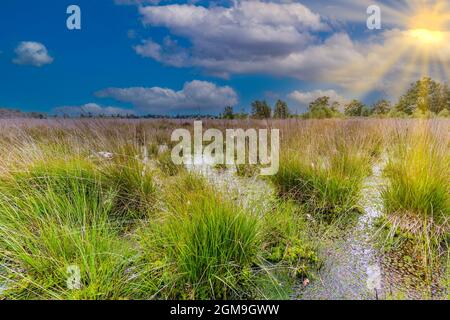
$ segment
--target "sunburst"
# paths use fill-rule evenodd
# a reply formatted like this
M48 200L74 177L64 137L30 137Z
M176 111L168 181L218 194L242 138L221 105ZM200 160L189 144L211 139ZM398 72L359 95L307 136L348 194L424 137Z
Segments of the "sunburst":
M422 45L426 46L426 48L430 48L430 46L438 46L443 44L446 39L446 35L445 33L441 31L437 31L426 29L413 29L409 31L409 36L411 37Z
M394 84L391 88L391 94L397 95L408 86L411 81L423 76L431 76L447 82L450 76L450 2L446 0L403 0L381 5L383 27L385 30L383 34L384 42L380 45L371 47L371 51L367 53L364 63L370 63L376 66L371 69L356 63L351 66L346 66L338 72L338 76L343 76L350 79L350 75L365 72L366 80L352 84L351 91L362 96L376 87L388 75ZM361 8L373 4L372 0L363 0L358 3L357 7Z

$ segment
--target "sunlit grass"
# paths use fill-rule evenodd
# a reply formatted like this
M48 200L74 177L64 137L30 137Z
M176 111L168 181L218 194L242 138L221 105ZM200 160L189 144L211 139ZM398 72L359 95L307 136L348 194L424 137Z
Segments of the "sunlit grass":
M131 251L128 244L120 240L118 229L112 215L115 194L115 190L103 190L95 178L96 174L92 167L82 162L74 161L69 163L48 163L45 167L38 165L30 169L28 173L12 176L10 181L3 181L0 193L0 259L4 262L9 273L8 289L5 294L10 298L55 299L111 299L125 297L127 281L125 271L129 263L128 259ZM78 266L83 280L78 290L69 290L67 284L69 266Z
M374 158L379 155L379 148L381 141L380 136L369 136L369 132L356 131L354 135L349 131L356 129L342 127L338 124L330 122L328 127L313 125L298 136L291 137L282 150L280 161L280 170L272 179L283 195L287 195L308 206L313 211L328 214L347 212L358 209L357 205L364 178L370 174Z
M274 121L271 126L280 128L282 135L280 171L267 182L274 184L281 197L271 200L269 207L255 206L249 211L232 195L171 162L169 151L159 152L159 145L170 145L170 130L187 124L177 122L89 121L10 122L0 128L0 264L5 266L6 273L0 273L0 282L6 283L7 289L0 297L14 299L202 299L288 298L292 287L307 278L312 279L320 262L317 256L317 243L312 243L312 223L305 217L342 216L359 209L364 179L371 175L372 166L386 156L388 160L385 171L387 183L382 195L388 216L400 216L430 219L437 228L431 229L443 239L449 233L444 227L449 215L449 176L448 123L431 120L366 120ZM69 289L67 284L69 266L78 266L82 275L79 289ZM237 169L237 179L255 178L254 167L242 166ZM265 122L234 123L239 127L265 127ZM207 125L225 129L226 123L219 121ZM419 122L426 125L414 129Z
M434 222L440 224L446 223L450 216L450 157L448 145L440 137L436 136L426 122L420 122L411 134L402 137L393 148L390 158L385 170L385 174L388 179L388 184L383 193L386 211L390 213L408 213L425 218L429 218Z

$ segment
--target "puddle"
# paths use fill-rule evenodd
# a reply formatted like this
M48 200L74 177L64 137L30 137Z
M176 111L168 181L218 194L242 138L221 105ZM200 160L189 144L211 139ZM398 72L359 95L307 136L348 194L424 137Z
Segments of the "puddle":
M382 169L381 164L373 167L373 174L365 180L360 204L364 212L359 216L355 225L342 235L326 242L325 248L321 250L320 254L324 262L317 279L299 293L296 298L301 299L328 300L370 300L382 298L383 294L382 266L380 254L372 243L372 231L376 218L382 214L382 206L380 188Z
M192 162L187 161L186 164L188 171L200 173L203 176L214 186L229 196L244 208L255 214L260 214L266 209L271 208L271 205L276 198L276 193L274 188L267 182L257 177L238 177L236 168L233 166L222 168L216 168L209 163L212 163L211 159L203 159L202 156L195 156Z
M391 298L419 299L440 296L444 295L442 289L437 286L430 288L424 285L424 276L417 272L417 262L410 258L407 252L397 252L386 254L381 253L373 244L374 225L376 218L382 215L383 209L381 196L382 176L383 165L374 165L373 174L365 180L360 205L364 210L352 227L335 238L327 240L320 253L323 261L323 265L317 278L305 288L300 284L294 289L297 293L291 298L310 300L367 300ZM221 168L216 168L211 165L209 159L194 158L191 163L186 163L186 167L189 171L198 173L205 177L208 181L240 204L246 209L255 214L261 214L266 208L270 208L273 201L277 198L275 190L270 184L258 177L241 177L237 176L235 167ZM6 288L0 281L0 296Z
M383 205L381 195L381 188L384 182L382 178L383 164L374 166L372 176L367 178L364 184L360 205L364 209L357 222L348 232L335 239L330 239L326 246L321 253L324 264L319 273L318 279L312 282L308 287L299 289L298 299L309 299L320 300L325 299L338 300L393 299L419 299L444 297L444 291L438 284L428 285L424 273L420 271L420 262L406 249L385 253L375 246L373 236L376 231L375 220L383 214Z

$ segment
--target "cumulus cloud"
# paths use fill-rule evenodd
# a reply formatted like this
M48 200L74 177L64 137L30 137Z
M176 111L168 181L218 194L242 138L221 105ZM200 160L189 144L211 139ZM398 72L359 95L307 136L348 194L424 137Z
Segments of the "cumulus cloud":
M54 60L49 54L46 47L42 43L29 41L21 42L15 50L16 56L13 60L14 63L21 65L30 65L40 67L47 64L51 64Z
M225 76L230 73L241 73L257 71L268 71L265 69L261 70L261 66L272 65L278 59L284 59L294 52L302 51L312 43L318 41L313 32L327 30L327 25L323 23L320 16L299 3L279 3L256 1L237 1L233 7L212 6L208 8L201 6L176 4L160 6L144 6L139 9L144 24L148 26L166 27L173 36L185 38L191 42L191 48L179 48L173 42L159 44L149 39L141 45L135 47L136 52L142 56L151 58L169 65L180 66L195 66L204 68L211 73Z
M137 113L133 110L109 106L103 107L95 103L88 103L80 106L63 106L55 108L54 111L56 114L73 116L88 115L90 114L94 116L105 115L105 116L120 115L124 116L125 115L133 115Z
M236 105L238 101L237 93L230 86L224 86L220 87L213 83L205 81L194 80L190 82L185 83L183 88L178 91L168 88L154 87L148 88L142 87L120 88L110 88L97 92L97 96L111 98L123 102L131 103L142 112L156 113L157 114L179 112L208 112L217 111L228 105Z
M296 90L289 94L288 97L294 101L301 105L307 105L313 101L320 97L326 96L329 97L332 102L337 102L341 103L345 102L345 98L339 94L334 90L318 90L302 92L303 91Z
M144 24L148 26L165 27L171 33L160 43L148 38L134 48L138 54L175 67L198 67L210 74L225 78L232 74L265 74L294 77L303 80L308 80L337 82L346 87L361 77L356 73L348 75L341 72L343 67L353 64L364 65L366 61L362 44L355 43L346 32L332 33L330 28L319 15L300 3L287 1L275 2L257 1L236 1L234 6L229 7L219 6L206 7L191 5L178 5L143 6L139 8ZM190 40L190 47L180 46L172 37L178 37Z
M186 66L190 64L189 59L189 55L187 51L182 47L178 46L177 42L173 40L169 37L164 37L163 46L151 40L144 40L141 45L137 45L134 49L140 56L152 58L157 61L161 62L177 67L181 67Z
M416 61L421 56L428 61L430 65L441 65L449 62L450 41L444 41L433 49L426 51L423 43L409 34L401 25L395 26L388 24L385 30L368 34L364 37L354 38L344 31L344 26L338 28L329 18L335 13L336 18L351 22L359 20L343 14L328 0L326 5L312 0L299 2L289 1L235 1L227 6L219 4L207 7L189 4L179 4L147 6L143 5L139 7L142 21L146 26L167 28L169 35L160 42L148 38L134 47L136 53L174 67L196 67L212 75L226 78L234 74L264 74L295 78L306 81L313 81L345 90L361 97L368 92L374 90L388 92L391 96L404 90L404 86L420 77ZM351 15L366 18L365 7L358 5ZM394 11L383 7L386 14ZM445 33L445 38L450 40L450 33ZM316 11L311 10L305 3L315 8Z
M150 4L150 5L156 5L161 3L170 3L170 2L176 2L176 0L114 0L115 3L119 5L146 5L146 4ZM189 0L187 1L188 3L192 3L192 4L197 2L201 0ZM216 1L218 1L218 0L212 0L212 1L210 1L212 3L216 2ZM219 0L219 1L222 1L222 0Z
M149 38L134 46L136 53L143 57L150 58L167 65L178 67L198 68L210 75L226 78L235 74L263 74L294 78L318 83L333 88L344 94L362 98L369 92L383 92L394 98L404 91L410 83L426 73L441 82L449 79L442 68L450 62L450 33L447 29L439 35L446 40L433 44L425 43L412 34L405 23L404 6L392 6L398 1L388 0L382 5L383 19L383 31L354 35L344 30L350 30L348 23L359 23L365 31L365 24L367 4L344 0L306 0L299 2L290 0L214 1L213 5L206 6L189 4L170 4L166 1L152 5L146 5L144 0L117 0L124 2L139 2L139 10L143 24L150 27L161 27L167 29L168 35L161 41Z

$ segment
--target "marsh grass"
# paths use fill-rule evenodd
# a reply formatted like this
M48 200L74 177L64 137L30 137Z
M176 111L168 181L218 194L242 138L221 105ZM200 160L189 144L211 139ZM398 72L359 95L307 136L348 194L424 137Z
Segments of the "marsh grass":
M174 164L171 157L171 152L163 152L157 156L157 163L158 167L165 175L170 176L175 176L179 174L180 172L184 171L185 168L181 165Z
M0 256L9 271L9 285L6 295L11 298L18 299L36 298L43 299L116 299L125 296L126 279L125 271L129 263L128 256L131 251L119 238L115 222L111 217L115 194L113 190L103 191L95 178L96 174L90 165L79 161L75 161L68 163L55 163L51 166L36 165L25 174L13 175L10 181L4 181L0 193ZM67 286L67 268L72 265L76 266L80 269L82 282L79 290L69 290Z
M165 277L168 282L167 291L163 293L169 297L206 299L211 298L219 299L241 297L246 294L245 283L251 276L251 267L255 263L259 248L260 236L260 225L257 218L250 215L233 203L224 199L200 178L190 175L177 180L173 188L177 191L170 194L168 201L168 210L162 222L151 225L152 232L140 233L144 242L149 235L151 245L144 250L155 251L154 255L159 257L168 267L165 272L171 272L171 277Z
M448 144L436 137L427 123L420 122L411 134L404 137L394 147L390 158L385 170L385 174L388 180L388 184L382 194L387 212L400 214L405 213L414 214L421 218L430 219L430 223L435 223L440 225L447 224L450 214L450 161Z
M411 133L412 121L397 122L388 120L346 121L342 120L206 122L204 127L227 128L231 127L254 128L277 127L282 131L282 147L280 172L271 179L282 197L273 200L270 206L256 206L251 210L243 209L235 197L210 185L207 180L189 173L183 167L174 167L167 152L159 154L158 145L170 145L171 130L180 126L192 129L192 123L171 121L77 120L3 121L0 130L0 263L6 267L7 289L0 296L15 299L162 299L166 298L199 299L289 298L292 286L305 278L314 279L314 274L321 263L316 254L322 233L316 231L308 215L321 225L320 216L333 216L333 221L343 219L356 209L361 194L362 182L385 147L390 147L386 176L389 182L384 197L390 217L401 215L405 212L416 217L432 217L435 225L442 227L448 214L448 163L447 123L443 123L443 131L434 131L420 144L417 139L400 140ZM67 284L69 266L79 266L81 274L80 289L68 289ZM440 254L433 245L437 228L431 228L421 243L431 254ZM251 177L254 168L238 167L238 174ZM109 152L111 157L98 156L100 152ZM401 134L390 136L398 130Z
M145 278L161 279L158 284L148 282L147 287L163 288L156 295L165 298L200 299L236 299L262 297L285 297L289 290L280 287L280 279L296 279L310 273L317 261L314 248L307 238L301 209L292 203L275 202L262 216L257 216L244 209L211 186L201 177L186 173L176 178L166 188L166 212L160 213L159 218L143 226L138 232L138 241L146 254L140 259L150 266L141 276Z
M448 263L448 246L450 207L450 168L449 145L445 137L447 127L431 121L419 120L409 129L397 132L389 148L389 159L384 171L387 182L382 191L382 195L386 215L380 223L382 230L382 242L389 250L404 251L406 247L416 256L421 268L425 275L425 281L429 286L431 296L431 286L442 285L435 283L442 278L442 270ZM448 287L448 283L443 286Z
M373 161L379 154L381 139L379 135L371 136L370 131L366 132L357 130L353 127L348 128L342 123L329 122L328 127L320 127L314 122L298 135L290 138L282 150L280 158L280 170L272 179L282 195L290 197L302 204L306 204L311 211L328 215L333 215L358 210L358 201L364 178L370 174Z
M157 202L158 188L155 181L154 174L141 160L129 157L124 159L115 160L102 166L100 179L105 187L115 190L116 194L113 212L127 220L142 218L150 215L154 208Z
M312 224L306 220L304 209L300 207L290 200L286 202L278 202L264 215L262 231L263 237L263 258L271 263L281 263L288 270L290 275L303 279L307 277L313 277L320 264L317 254L317 246L311 239Z

